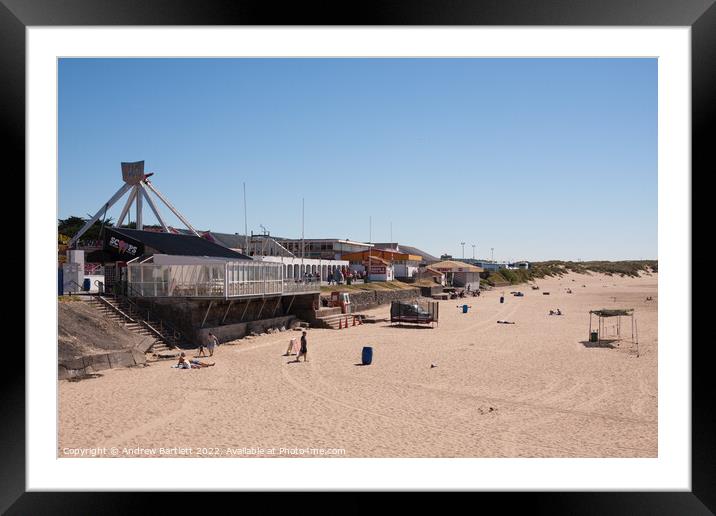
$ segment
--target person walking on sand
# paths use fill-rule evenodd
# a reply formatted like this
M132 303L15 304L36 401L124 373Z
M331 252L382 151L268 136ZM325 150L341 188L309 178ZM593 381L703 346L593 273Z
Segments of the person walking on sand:
M206 357L207 356L205 353L204 348L204 344L203 339L200 339L198 349L197 355L195 356L202 356Z
M207 348L209 351L209 357L213 356L215 348L218 344L218 340L217 338L213 333L209 332L208 337L208 341Z
M306 331L303 331L301 339L301 346L298 355L295 362L299 362L302 355L304 358L304 362L308 361L307 360L307 344Z

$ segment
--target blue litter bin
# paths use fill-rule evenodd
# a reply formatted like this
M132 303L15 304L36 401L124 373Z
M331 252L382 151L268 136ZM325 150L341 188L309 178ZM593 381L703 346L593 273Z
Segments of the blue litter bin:
M90 291L91 286L91 282L90 278L85 278L83 282L83 291L88 292Z
M64 295L64 288L63 269L59 267L58 272L58 295L60 296Z
M468 313L468 309L469 309L468 305L464 304L463 306L462 304L462 313Z
M373 349L372 347L363 347L362 352L362 364L365 365L369 365L372 363Z

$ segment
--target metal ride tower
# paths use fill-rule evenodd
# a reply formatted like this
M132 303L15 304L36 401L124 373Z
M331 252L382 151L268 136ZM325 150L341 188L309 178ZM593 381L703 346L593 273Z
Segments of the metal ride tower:
M119 217L113 227L121 227L134 202L136 206L136 229L143 230L142 214L143 208L143 201L146 201L165 232L170 232L169 228L159 211L157 205L149 195L148 190L154 193L171 212L196 236L201 236L172 204L160 193L148 179L153 173L144 174L144 161L122 163L121 165L124 184L97 212L67 244L70 249L90 227L129 191L129 195Z

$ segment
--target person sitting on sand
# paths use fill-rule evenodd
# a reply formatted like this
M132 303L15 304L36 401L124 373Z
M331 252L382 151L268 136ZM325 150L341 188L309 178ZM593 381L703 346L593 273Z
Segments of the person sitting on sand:
M180 355L177 366L180 368L188 369L193 368L197 368L210 367L215 365L215 363L205 363L195 359L187 360L186 356L183 351Z
M187 360L184 352L182 352L179 357L177 365L179 368L190 369L191 365L188 360Z

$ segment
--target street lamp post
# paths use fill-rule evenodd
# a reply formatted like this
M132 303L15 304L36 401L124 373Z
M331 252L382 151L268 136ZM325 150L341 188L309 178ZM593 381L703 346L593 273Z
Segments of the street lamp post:
M491 248L491 261L494 262L494 248Z
M473 252L473 260L475 260L475 251L476 245L474 244L472 244Z
M463 261L465 257L464 254L464 250L465 242L461 242L462 250L462 257Z

